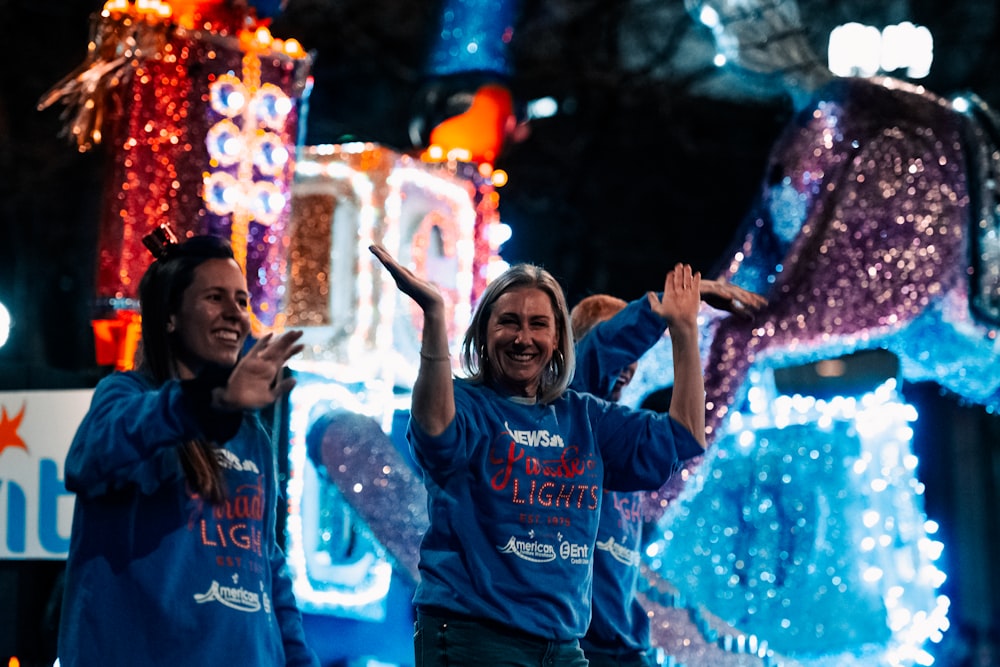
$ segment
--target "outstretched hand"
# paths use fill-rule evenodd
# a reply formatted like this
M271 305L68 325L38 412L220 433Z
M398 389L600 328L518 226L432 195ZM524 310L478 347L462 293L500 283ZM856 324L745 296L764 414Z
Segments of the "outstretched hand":
M443 308L444 302L442 295L436 285L429 281L419 277L410 270L401 265L382 245L370 245L369 249L388 271L401 291L411 297L424 312L437 307Z
M694 272L690 265L679 263L666 275L662 299L654 292L647 293L651 309L662 317L670 327L686 323L696 326L697 317L701 298L701 277L699 272Z
M768 303L763 296L723 281L702 278L700 291L702 300L707 304L717 309L727 311L744 318L752 318L753 314Z
M290 358L304 349L304 345L296 342L303 336L303 331L288 331L276 337L271 332L260 338L238 362L231 372L226 386L217 390L217 400L221 407L238 410L263 408L271 404L294 387L295 378L282 378L283 368Z

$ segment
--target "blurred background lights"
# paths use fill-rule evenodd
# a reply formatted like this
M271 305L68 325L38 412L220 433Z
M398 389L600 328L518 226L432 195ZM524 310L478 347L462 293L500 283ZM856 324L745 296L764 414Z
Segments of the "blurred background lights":
M831 31L828 48L828 67L835 75L869 77L881 73L900 75L913 79L925 78L929 73L933 58L933 37L926 27L907 22L888 26L881 31L875 27L853 22L839 26Z
M12 322L9 311L1 301L0 304L0 349L4 346L9 339Z
M280 129L285 123L287 115L293 108L292 100L278 87L273 84L265 83L254 97L252 102L257 121L261 124L272 129Z
M559 104L553 97L547 96L529 101L526 105L526 117L529 119L536 119L552 117L558 112Z

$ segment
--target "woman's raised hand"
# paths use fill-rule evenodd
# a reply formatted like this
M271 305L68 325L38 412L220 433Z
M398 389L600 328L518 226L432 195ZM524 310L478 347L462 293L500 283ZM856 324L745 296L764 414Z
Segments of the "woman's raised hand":
M437 286L431 282L417 276L410 270L401 265L382 245L373 244L369 249L388 271L401 291L413 299L424 312L436 308L443 308L444 300Z
M694 272L690 265L678 263L666 276L664 285L662 299L654 292L648 292L648 299L652 310L657 313L671 326L677 325L683 322L696 323L701 297L701 276L699 272Z
M303 350L304 345L297 342L303 335L303 331L288 331L276 337L271 333L262 336L238 362L232 371L226 385L215 390L212 401L219 407L232 410L261 409L271 404L295 385L295 379L282 377L283 368L290 358Z

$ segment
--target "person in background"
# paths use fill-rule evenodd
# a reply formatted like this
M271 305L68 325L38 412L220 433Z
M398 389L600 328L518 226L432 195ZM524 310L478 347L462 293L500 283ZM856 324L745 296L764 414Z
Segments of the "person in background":
M636 596L644 522L641 491L625 492L605 490L601 506L600 521L594 555L592 619L581 645L591 667L649 667L658 663L651 644L649 618ZM569 313L576 347L577 369L570 387L616 403L636 372L639 359L664 336L669 322L656 310L663 302L651 294L630 302L607 294L596 294L583 298ZM714 307L747 317L767 302L760 296L721 281L701 279L701 298Z
M666 277L663 298L652 296L669 327L674 354L674 395L669 414L638 410L567 389L576 364L565 297L555 278L540 266L517 264L492 281L480 298L461 347L465 378L453 378L443 297L434 285L398 263L382 246L370 248L404 293L417 303L424 315L419 368L413 391L408 438L428 490L429 526L422 540L419 566L421 579L413 597L416 614L414 644L417 667L468 665L582 667L588 664L579 643L590 622L593 547L596 540L602 493L605 488L627 491L660 488L681 460L703 453L705 408L697 322L700 275L680 263Z
M284 364L302 349L299 331L264 335L243 353L250 331L250 306L246 279L226 240L200 235L177 244L167 232L145 239L157 257L140 282L142 341L138 370L115 372L98 382L89 408L74 437L65 462L65 485L76 496L58 641L60 667L119 665L279 665L318 667L318 659L308 646L284 558L276 540L277 478L272 439L257 415L291 390L295 379L283 376Z

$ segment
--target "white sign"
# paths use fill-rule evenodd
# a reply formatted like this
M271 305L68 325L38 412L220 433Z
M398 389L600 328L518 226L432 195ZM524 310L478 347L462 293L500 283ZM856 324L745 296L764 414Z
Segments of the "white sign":
M64 461L77 427L88 409L93 391L88 390L0 392L0 559L65 559L68 551L75 497L64 488Z

